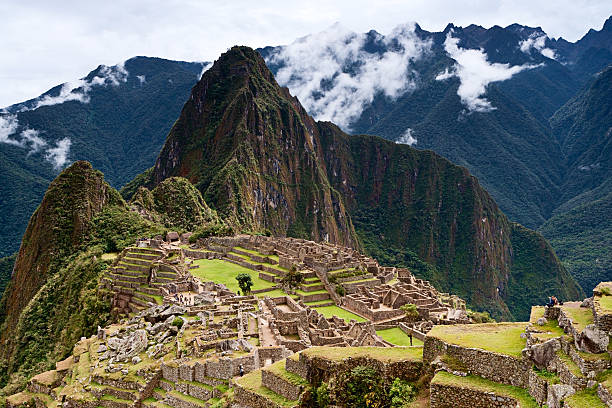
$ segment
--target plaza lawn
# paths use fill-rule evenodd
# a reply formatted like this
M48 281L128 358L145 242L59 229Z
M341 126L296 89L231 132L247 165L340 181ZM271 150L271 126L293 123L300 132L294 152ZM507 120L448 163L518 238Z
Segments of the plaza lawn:
M376 333L385 340L395 345L402 346L410 346L410 340L409 336L398 327L387 329L377 330ZM412 344L414 346L422 346L423 342L415 337L413 337Z
M434 326L428 334L428 336L437 338L447 343L472 348L477 348L498 353L520 358L522 349L525 347L526 341L519 336L524 332L527 323L522 322L520 323L509 323L458 325L438 326Z
M239 273L246 273L250 275L253 281L252 290L257 290L275 287L277 284L260 279L257 272L232 263L216 259L199 259L193 263L199 267L196 269L191 269L190 273L204 282L211 281L225 285L230 290L237 293L240 290L236 278Z
M315 309L320 313L327 318L331 318L334 314L335 315L343 319L347 322L350 322L351 318L359 322L363 322L367 320L353 313L341 308L337 306L325 306L323 307L316 307Z

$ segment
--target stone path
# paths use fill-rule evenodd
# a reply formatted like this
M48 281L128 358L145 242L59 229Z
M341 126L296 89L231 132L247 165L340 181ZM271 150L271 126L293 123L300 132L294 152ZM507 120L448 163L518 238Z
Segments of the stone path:
M264 302L260 302L261 312L262 312L259 319L259 323L261 331L260 346L265 347L274 346L278 346L275 338L269 326L269 319L272 315L272 313Z

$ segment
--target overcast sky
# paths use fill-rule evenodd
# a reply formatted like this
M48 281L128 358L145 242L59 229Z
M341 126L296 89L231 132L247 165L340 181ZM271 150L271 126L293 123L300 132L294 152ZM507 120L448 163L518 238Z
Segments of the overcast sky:
M447 0L366 0L269 1L217 0L109 0L105 1L75 0L0 0L0 45L0 108L37 96L55 85L82 77L100 64L112 65L137 55L153 56L192 61L214 60L220 53L235 44L257 47L290 43L296 38L322 30L337 22L354 31L363 32L374 29L386 35L398 24L415 21L428 31L440 31L450 22L463 26L473 23L488 27L496 24L505 26L515 22L531 26L541 26L552 38L561 36L570 41L576 41L591 28L601 29L605 19L612 14L612 3L608 0L471 0L465 1Z

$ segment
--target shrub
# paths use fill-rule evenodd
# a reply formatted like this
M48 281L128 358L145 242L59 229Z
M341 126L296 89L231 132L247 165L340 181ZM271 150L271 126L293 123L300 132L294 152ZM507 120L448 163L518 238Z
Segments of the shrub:
M251 292L251 288L253 284L253 283L252 279L250 275L246 273L241 273L237 275L236 279L240 288L242 292L242 294L247 295Z
M177 316L178 317L175 317L171 324L179 329L181 328L184 322L183 319Z
M322 408L327 408L330 403L329 389L326 383L321 383L321 385L315 389L315 396L316 406Z
M210 224L198 230L191 235L189 239L189 243L195 243L199 239L207 238L213 236L227 236L234 235L235 231L232 227L222 223L216 223L214 224Z
M358 408L375 408L387 406L389 398L384 389L382 376L379 375L375 369L367 366L357 366L348 373L345 379L344 393L341 397L346 400L346 406Z
M610 288L605 286L601 288L600 291L603 296L612 296L612 292Z
M282 279L282 283L292 288L298 287L302 282L303 280L303 275L299 272L295 266L292 266L290 270Z
M415 387L406 381L396 377L391 386L389 391L390 405L391 408L400 408L404 407L415 398L416 394Z
M345 294L345 288L341 285L337 285L335 289L336 293L341 296L344 296Z
M469 310L468 311L468 317L472 319L475 323L491 323L496 321L490 316L488 312L476 312Z

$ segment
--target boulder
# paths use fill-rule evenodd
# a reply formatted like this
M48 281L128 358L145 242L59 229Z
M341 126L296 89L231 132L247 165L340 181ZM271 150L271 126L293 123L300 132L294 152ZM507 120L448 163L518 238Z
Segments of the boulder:
M544 317L540 317L536 322L537 325L542 326L546 325L548 322L548 320Z
M168 242L172 242L179 241L180 238L178 233L173 231L166 233L166 241Z
M556 339L552 339L542 343L533 345L530 349L531 358L539 369L545 369L553 358L555 357L557 351L561 349L561 343Z
M584 299L580 306L580 307L585 308L592 308L593 306L593 297L588 298Z
M578 347L583 351L590 353L602 353L607 351L610 338L607 333L597 328L594 324L591 324L586 326L586 327L578 337Z
M158 314L159 318L163 320L166 319L171 316L177 315L181 315L186 313L187 309L184 307L176 305L171 305L160 313Z
M548 387L548 391L547 404L548 408L561 408L562 400L574 394L575 390L572 386L563 384L555 384Z
M142 330L137 330L121 340L117 349L116 361L126 361L137 355L141 352L145 350L148 344L148 340L146 331L141 329Z

